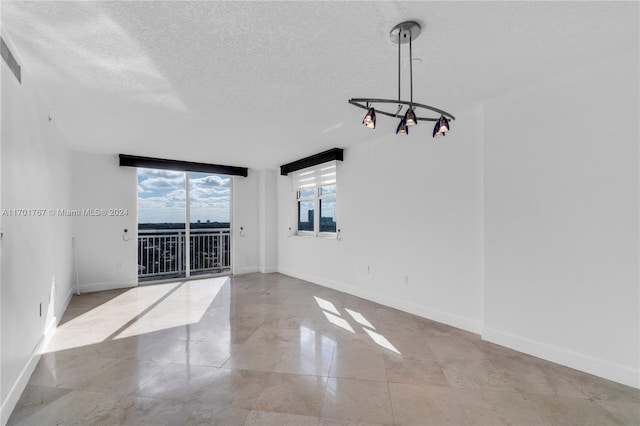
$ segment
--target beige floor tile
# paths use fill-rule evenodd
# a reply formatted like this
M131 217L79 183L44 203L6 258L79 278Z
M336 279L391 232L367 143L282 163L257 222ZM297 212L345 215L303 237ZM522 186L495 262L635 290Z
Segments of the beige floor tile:
M448 362L441 366L443 372L449 383L452 387L493 390L498 391L516 391L503 374L486 359L480 359L466 362L460 361Z
M430 338L435 337L449 337L453 336L467 338L468 338L476 335L467 331L450 326L446 324L440 323L426 319L420 319L419 324L423 335Z
M168 339L158 339L146 347L143 353L142 352L137 358L157 362L212 366L218 367L222 366L229 358L233 352L239 349L241 345L230 345L229 343L220 341L196 341L166 338Z
M123 395L131 395L135 394L143 382L148 379L152 379L161 372L161 368L158 364L148 361L141 361L133 359L124 359L120 360L116 360L105 368L98 375L87 377L79 384L79 388L85 391L92 391Z
M198 341L211 341L224 342L228 344L243 344L259 328L255 326L233 326L228 322L224 322L224 319L213 317L204 317L200 322L175 328L163 337L171 339Z
M434 360L428 359L418 362L404 359L402 355L397 355L385 355L384 357L387 379L390 383L419 384L439 386L450 386L440 367Z
M530 395L528 397L537 411L547 424L561 426L584 426L607 425L625 425L623 421L594 401L580 398L572 398L555 396L539 395Z
M155 340L144 336L136 336L134 337L108 340L91 346L91 349L99 356L118 359L125 358L138 358L141 354L145 353L147 347Z
M527 425L534 426L544 425L546 422L538 413L531 402L529 402L526 395L509 392L498 392L483 390L453 389L457 399L467 416L471 421L473 425L484 426L489 426L514 425L523 426Z
M596 402L614 416L620 424L631 425L640 425L640 402L620 401L607 401L597 400Z
M35 411L28 416L15 423L11 418L9 424L38 426L67 424L72 425L110 425L122 423L122 412L117 408L120 397L114 394L107 394L99 392L90 392L74 390Z
M386 355L393 357L395 355L400 355L403 360L411 362L436 362L437 360L428 343L428 339L422 336L407 337L406 335L402 336L388 335L390 341L394 346L398 353L386 352Z
M251 411L248 416L245 423L246 426L281 426L285 425L300 426L317 426L319 423L319 417L311 416L306 416L291 414L287 414L271 412L257 411Z
M246 343L237 349L221 367L227 368L249 370L266 371L271 372L275 371L279 356L278 352L274 349L265 347L259 344L253 345Z
M284 328L272 326L266 326L262 325L247 339L246 343L250 345L265 345L272 347L282 345L297 344L301 345L307 342L315 341L318 333L314 330L307 327L288 328Z
M113 410L113 418L117 418L120 424L124 425L139 426L146 425L150 426L163 425L183 408L183 403L148 398L136 397L122 397L117 403Z
M249 410L235 408L231 407L220 409L212 408L206 405L194 403L188 403L183 406L181 410L170 419L167 424L172 426L197 425L204 425L235 426L244 424L250 412Z
M512 360L492 360L492 364L513 387L516 391L527 394L535 394L552 395L582 398L588 397L568 380L560 375L556 374L553 370L547 369L539 363L534 363L522 360L518 361Z
M352 379L329 378L321 415L323 417L363 422L380 422L384 424L393 424L393 418L387 383L375 381Z
M322 340L318 342L309 343L298 345L290 345L278 347L277 352L279 356L273 371L281 373L298 374L306 375L325 376L329 374L334 348L333 344L322 345Z
M599 378L592 375L552 363L548 363L549 369L558 375L564 377L581 392L589 398L597 400L627 401L640 402L640 389L633 388L628 386L604 379Z
M463 362L486 360L485 356L469 339L451 335L453 336L433 337L427 339L428 345L438 362L442 364L454 362Z
M325 377L272 373L267 385L265 389L258 398L254 406L255 410L262 411L304 415L305 416L319 416L321 408L327 381Z
M384 357L381 353L364 350L346 350L339 346L334 352L334 354L329 375L331 377L371 380L383 381L387 380Z
M55 404L59 400L67 396L73 390L45 386L27 385L18 402L16 408L13 412L10 421L7 423L10 425L19 423L47 407Z
M162 364L157 363L149 373L142 375L141 380L136 393L138 396L184 402L189 400L198 390L205 386L209 386L217 373L219 368L197 365L164 363Z
M413 425L417 426L438 425L452 425L459 426L471 424L469 419L465 414L451 389L445 387L389 383L393 414L395 425Z
M216 371L211 380L194 393L190 400L192 402L207 405L213 408L218 408L231 407L252 410L256 401L266 388L269 382L270 374L263 372L248 370L234 370L221 368Z
M49 353L44 355L41 359L29 382L30 384L65 388L70 389L80 389L89 380L100 375L104 371L108 369L119 361L112 358L107 358L99 356L93 356L85 352L79 355L70 351L63 351L59 353Z
M363 422L348 420L332 418L320 418L319 426L388 426L392 425L391 423L386 425L381 423L367 422Z

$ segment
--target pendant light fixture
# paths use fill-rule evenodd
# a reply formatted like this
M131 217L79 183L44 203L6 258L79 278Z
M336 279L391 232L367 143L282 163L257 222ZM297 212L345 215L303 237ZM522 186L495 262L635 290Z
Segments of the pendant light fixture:
M408 134L408 127L416 125L421 121L428 121L435 122L433 137L443 136L450 128L449 122L456 119L452 114L440 109L413 101L412 52L412 41L416 39L420 33L421 27L417 22L407 21L394 26L389 34L392 42L398 44L398 100L371 98L352 98L347 101L353 105L368 110L362 122L368 128L376 129L376 113L401 119L396 130L396 134ZM410 93L410 101L401 100L401 45L409 43ZM397 104L397 109L395 113L373 108L375 104ZM431 113L436 113L440 116L433 117L417 116L415 112L419 109L425 110ZM404 115L401 111L406 107Z
M405 118L402 118L396 130L396 134L408 134L408 126L407 122Z
M449 123L447 119L443 116L441 116L439 120L436 123L433 130L433 137L435 137L446 136L445 132L449 131Z
M363 120L363 125L364 123L367 128L371 128L375 129L376 117L374 108L370 108L365 116Z

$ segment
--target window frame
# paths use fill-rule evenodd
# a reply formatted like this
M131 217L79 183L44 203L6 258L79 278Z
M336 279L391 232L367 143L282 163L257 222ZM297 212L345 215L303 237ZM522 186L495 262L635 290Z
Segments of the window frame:
M337 228L338 230L337 221L337 180L335 183L316 187L317 204L318 218L316 222L314 213L314 228L317 224L317 235L321 237L335 237L337 234ZM324 199L331 199L335 200L334 209L334 221L336 225L336 231L331 232L329 231L321 231L320 229L322 217L321 202ZM334 186L335 188L334 192L329 194L322 194L322 188L326 186Z
M332 239L336 239L339 231L338 223L337 204L337 195L338 191L337 176L337 163L334 163L336 168L336 179L332 182L322 182L312 187L306 187L302 186L295 188L295 216L296 230L295 235L300 236L310 236L327 238ZM326 199L330 199L335 200L334 209L334 221L336 225L335 231L321 231L321 202ZM300 203L307 201L313 201L313 230L300 230ZM335 187L333 193L323 194L322 189L327 187ZM305 192L313 189L313 195L308 195L302 196L300 192ZM302 169L300 172L305 173Z
M317 188L313 188L314 192L313 196L307 196L301 197L300 193L305 189L303 188L298 188L296 191L296 235L309 236L316 236L316 212L318 211L317 194ZM313 202L314 219L313 222L313 230L299 230L300 220L300 202L311 201Z

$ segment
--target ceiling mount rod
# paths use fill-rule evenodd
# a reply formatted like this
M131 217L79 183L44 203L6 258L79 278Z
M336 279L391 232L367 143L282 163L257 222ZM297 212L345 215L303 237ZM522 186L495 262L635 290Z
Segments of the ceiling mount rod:
M398 31L398 42L397 40L398 46L398 101L402 100L401 99L401 37L401 31Z
M413 88L412 67L412 37L410 34L409 39L409 52L410 62L409 60L410 68L410 100L412 104L413 102Z

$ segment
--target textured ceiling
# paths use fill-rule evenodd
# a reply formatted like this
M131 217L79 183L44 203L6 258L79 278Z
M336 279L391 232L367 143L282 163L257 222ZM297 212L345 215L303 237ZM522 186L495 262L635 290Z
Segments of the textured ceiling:
M584 65L638 49L638 2L186 2L182 1L84 2L34 2L2 1L0 15L3 36L11 42L25 70L37 83L54 117L74 150L103 153L123 153L253 167L272 167L334 147L346 147L395 130L395 119L381 118L375 132L361 126L363 111L347 104L350 97L395 97L397 93L397 46L389 42L389 30L400 21L417 20L424 28L414 45L414 100L455 113L488 98ZM431 126L419 126L410 137L427 138Z

